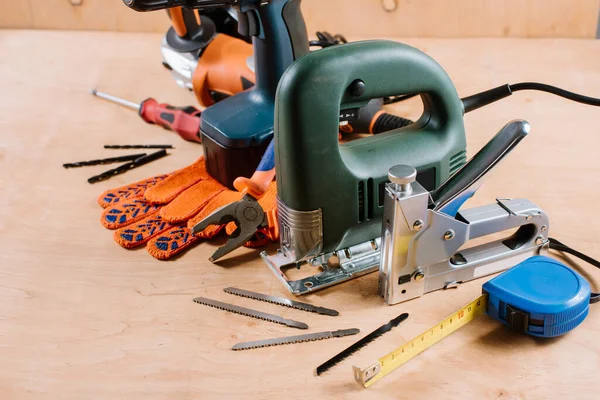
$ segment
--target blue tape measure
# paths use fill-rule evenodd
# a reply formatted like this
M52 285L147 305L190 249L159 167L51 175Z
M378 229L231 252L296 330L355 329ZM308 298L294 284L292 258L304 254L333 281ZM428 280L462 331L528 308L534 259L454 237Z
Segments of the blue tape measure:
M536 256L528 259L484 284L483 291L488 294L488 304L486 312L490 317L496 319L517 331L539 337L553 337L565 334L579 325L588 315L590 304L591 289L589 283L577 272L560 262L545 256Z
M539 337L553 337L565 334L581 324L588 314L592 295L589 283L578 273L557 260L543 256L533 256L487 282L483 286L483 294L450 316L390 353L382 357L366 368L354 367L354 377L362 385L367 387L373 384L394 370L480 315L485 314L519 332Z

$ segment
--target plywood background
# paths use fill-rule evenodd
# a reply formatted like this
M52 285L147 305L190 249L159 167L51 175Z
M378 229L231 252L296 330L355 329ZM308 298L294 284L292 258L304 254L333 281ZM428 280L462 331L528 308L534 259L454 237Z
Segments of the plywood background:
M454 400L599 400L600 338L600 306L594 305L582 325L564 337L546 341L515 333L486 317L472 322L369 389L362 389L352 381L352 365L365 367L481 294L482 279L466 283L454 290L440 291L390 308L378 297L376 272L298 300L338 309L342 315L333 318L228 295L221 290L228 285L277 296L291 296L252 249L239 249L217 265L207 259L222 242L203 243L172 262L157 262L143 249L127 251L114 243L112 233L99 225L100 209L95 200L102 191L180 168L198 159L201 147L144 122L133 112L95 98L87 92L94 87L136 101L151 95L171 104L188 105L194 96L178 87L158 61L159 34L29 31L0 31L0 400ZM533 130L487 177L468 207L492 203L496 197L526 197L550 214L550 234L593 257L600 258L598 199L600 195L599 110L540 92L520 92L511 97L465 116L468 152L472 156L500 127L515 117L529 120ZM405 39L405 43L426 51L443 66L463 96L508 82L535 80L596 96L600 95L600 41L560 39ZM234 343L302 333L294 329L195 304L192 297L208 297L306 322L313 332L346 328L361 328L359 336L240 352L229 350ZM173 143L172 155L92 186L85 182L90 175L109 169L107 165L65 171L61 163L110 156L103 143ZM410 319L317 379L313 374L314 367L402 312L410 313ZM600 272L580 262L575 268L599 291ZM404 101L392 109L399 115L409 116L418 109Z
M309 31L324 30L343 33L348 36L377 37L389 36L396 37L557 37L592 38L596 36L600 5L600 0L303 0L303 8ZM137 13L124 6L121 0L0 0L0 28L72 29L164 32L169 23L164 12ZM389 13L383 9L384 3L387 8L397 8ZM81 1L81 5L71 5L72 1L77 2Z

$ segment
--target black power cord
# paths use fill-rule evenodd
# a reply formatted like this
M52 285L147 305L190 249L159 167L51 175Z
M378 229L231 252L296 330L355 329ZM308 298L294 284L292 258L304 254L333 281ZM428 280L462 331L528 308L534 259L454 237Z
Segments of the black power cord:
M524 90L535 90L550 93L580 103L593 106L600 106L600 98L596 98L579 94L550 85L533 82L524 82L511 85L507 84L461 99L463 104L465 113L472 111L512 95L513 92ZM600 269L600 262L572 248L553 238L549 238L549 248L555 250L575 256L595 267ZM600 302L600 293L592 293L590 299L590 304Z
M530 90L535 90L550 93L580 103L593 106L600 106L600 98L597 98L583 95L550 85L536 82L524 82L513 84L507 84L460 99L463 103L465 113L472 111L512 95L515 91ZM406 100L418 94L410 94L400 96L388 97L384 99L384 104L391 104Z
M576 250L553 238L549 238L549 248L555 250L565 253L567 253L579 258L584 261L595 267L600 269L600 262ZM592 293L590 299L590 304L600 302L600 293Z
M486 91L463 98L461 100L463 104L465 113L472 111L500 100L509 96L514 92L525 90L535 90L547 92L561 97L587 105L600 106L600 98L596 98L575 93L550 85L533 82L524 82L510 85L506 84ZM387 105L406 100L418 95L418 93L383 98L383 104ZM398 128L405 126L407 120L403 119L395 121L387 120L385 125L387 130ZM328 36L328 40L334 40L333 37L325 32Z
M533 82L525 82L514 84L507 84L479 93L461 99L463 103L465 113L472 111L512 95L513 92L524 90L535 90L550 93L580 103L595 106L600 106L600 98L596 98L583 95L572 92L553 86L545 84Z

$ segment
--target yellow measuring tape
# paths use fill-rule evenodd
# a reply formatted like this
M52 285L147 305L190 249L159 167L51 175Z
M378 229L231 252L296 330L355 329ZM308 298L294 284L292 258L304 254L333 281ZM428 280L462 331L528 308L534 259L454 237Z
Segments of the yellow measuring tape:
M487 294L484 294L436 325L419 335L414 339L381 358L375 363L364 369L353 366L355 380L366 388L370 386L384 377L425 350L438 342L463 326L485 312L488 300Z

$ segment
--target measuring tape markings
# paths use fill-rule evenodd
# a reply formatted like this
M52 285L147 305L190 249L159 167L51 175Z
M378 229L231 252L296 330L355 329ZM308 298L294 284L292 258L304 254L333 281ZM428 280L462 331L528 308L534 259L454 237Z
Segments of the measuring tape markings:
M480 315L484 314L487 308L488 295L484 294L479 297L442 321L390 353L378 359L377 362L364 369L353 366L355 380L365 387L368 387L384 377L397 368L444 338L448 336Z

